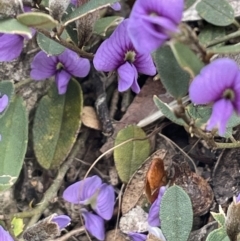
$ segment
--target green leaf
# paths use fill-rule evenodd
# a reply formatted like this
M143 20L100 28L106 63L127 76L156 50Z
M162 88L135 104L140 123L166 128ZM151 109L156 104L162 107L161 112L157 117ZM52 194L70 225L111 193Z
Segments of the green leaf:
M197 0L185 0L185 9L187 9L193 5L196 1Z
M43 51L48 55L52 56L53 55L58 55L62 53L65 49L65 47L51 39L47 37L43 34L42 33L38 33L37 36L37 42L42 51ZM66 31L65 34L67 34Z
M155 97L154 95L153 100L155 104L161 111L166 117L167 118L173 122L179 125L185 126L187 124L181 119L176 117L175 115L168 105L160 100L156 95Z
M63 16L63 21L65 26L71 22L75 21L80 18L88 14L88 12L93 12L100 9L104 8L111 5L110 4L117 2L116 1L117 0L91 0L81 6L77 8L70 14L65 17L65 19Z
M227 123L227 128L235 127L239 125L240 123L240 116L235 113L233 113L233 114Z
M233 45L219 47L215 47L209 48L207 50L208 53L214 53L219 54L217 53L221 54L221 53L223 54L238 53L240 52L240 44L237 44Z
M13 232L15 236L16 237L22 233L23 231L24 226L25 226L23 222L23 219L14 217L11 222L11 227L12 225Z
M206 24L203 29L198 36L199 40L203 45L207 46L209 42L218 38L222 38L226 33L225 28L216 26L210 24ZM223 43L221 43L214 46L218 46L218 47L223 45Z
M177 99L183 97L187 94L190 80L190 76L189 73L182 69L179 65L170 47L168 46L164 46L159 48L158 49L154 54L154 57L158 72L160 76L161 81L168 92Z
M16 34L26 35L29 39L30 38L32 37L31 30L26 26L18 21L19 20L13 19L1 19L0 22L0 31L1 33Z
M0 192L12 186L16 181L18 177L21 170L25 155L27 147L28 133L28 120L26 108L23 103L23 99L19 97L15 97L9 106L7 111L4 116L0 120L0 136L1 134L0 149Z
M208 22L214 25L219 26L227 26L234 22L234 11L231 5L225 0L202 0L196 5L196 9L201 17Z
M206 240L207 241L230 241L229 237L227 235L226 231L222 226L221 228L214 230L211 232L209 234Z
M160 212L161 228L164 235L168 241L187 241L192 228L193 218L193 214L191 201L189 197L185 191L181 187L174 185L167 189L163 196L161 203Z
M10 81L0 81L0 97L5 94L8 96L9 100L8 107L10 103L13 97L14 91L14 86L12 82ZM0 115L0 118L6 113L8 106Z
M105 17L97 20L94 26L94 32L100 35L106 36L106 33L110 27L115 26L116 26L123 21L124 18L119 16L108 16L110 17Z
M38 12L26 12L28 13L19 14L17 17L18 21L25 25L29 27L34 27L46 29L51 29L57 26L58 22L55 20L49 15L44 13Z
M223 213L219 213L211 212L211 213L213 217L218 223L220 226L225 226L225 215Z
M117 171L120 178L123 182L127 183L130 179L134 172L137 170L150 154L150 144L148 139L143 140L134 140L114 149L114 159ZM120 130L117 135L115 142L115 146L128 140L132 138L145 138L146 136L145 132L140 128L134 125L130 125L124 129Z
M33 145L36 157L41 166L46 169L50 169L58 167L61 165L69 153L76 139L81 123L81 113L83 105L83 100L81 88L76 80L70 80L67 91L65 95L59 95L55 84L53 84L48 93L48 95L44 96L41 100L36 111L33 127Z
M204 63L199 59L189 47L179 42L178 42L175 41L170 43L170 46L176 59L181 67L188 72L191 76L193 78L197 75L199 74L200 70L204 67Z

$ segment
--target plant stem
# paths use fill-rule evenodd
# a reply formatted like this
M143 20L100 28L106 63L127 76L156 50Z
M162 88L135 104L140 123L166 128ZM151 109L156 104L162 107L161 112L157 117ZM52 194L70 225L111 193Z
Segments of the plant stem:
M217 149L221 149L228 148L228 149L239 148L240 146L240 141L237 141L233 143L219 143L215 142L216 146Z
M240 30L239 30L235 32L227 35L221 38L214 39L214 40L208 43L206 47L209 48L207 47L211 47L218 44L229 40L235 38L240 37Z

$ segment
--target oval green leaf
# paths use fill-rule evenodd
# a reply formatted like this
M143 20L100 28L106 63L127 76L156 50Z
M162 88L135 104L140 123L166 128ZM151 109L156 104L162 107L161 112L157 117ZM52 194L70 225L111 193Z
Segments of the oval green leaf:
M124 18L119 16L109 16L107 17L102 18L98 20L97 20L94 26L94 32L100 35L106 36L106 33L110 27L116 26L121 22L125 19Z
M69 153L76 139L81 123L81 113L83 105L83 101L82 92L80 86L76 80L70 80L67 91L65 95L59 95L55 84L54 82L47 95L42 98L39 104L34 118L33 131L33 147L38 161L41 166L46 169L51 169L59 166L65 159Z
M80 18L84 16L89 12L93 12L97 10L99 10L108 6L111 4L116 2L116 0L90 0L81 6L77 8L71 13L70 14L63 17L63 21L65 26L74 21L75 21Z
M196 9L198 13L203 19L212 24L218 26L227 26L234 22L234 11L231 5L225 0L202 0L196 5Z
M28 133L28 120L26 108L23 103L23 99L19 97L15 97L9 106L5 114L0 120L0 136L1 134L0 149L0 191L7 189L13 185L16 181L20 173L23 163L27 147Z
M184 97L187 93L190 80L190 76L189 73L182 69L179 65L170 47L168 46L162 46L164 47L160 47L154 54L154 57L158 72L160 76L161 81L168 92L177 99L178 98Z
M134 172L137 170L150 154L150 144L148 138L143 140L137 140L131 141L121 146L114 149L114 159L117 171L120 178L123 182L127 183L130 179ZM115 146L116 146L130 139L135 138L145 138L146 136L145 132L140 128L134 125L130 125L124 129L120 130L117 135L115 142Z
M221 227L221 228L214 230L211 232L209 234L206 240L207 241L230 241L229 237L227 235L225 228Z
M57 26L58 22L55 20L49 15L44 13L38 12L26 12L28 13L19 14L17 17L18 21L23 24L29 27L33 27L47 29L51 29Z
M193 214L191 201L189 197L185 191L181 187L174 185L167 189L163 196L161 203L160 210L161 229L164 235L168 241L187 241L192 228L193 218Z
M183 126L187 124L181 119L176 117L172 110L167 104L163 102L156 96L155 97L154 95L153 100L155 104L163 114L164 116L173 122L179 125L182 125Z
M189 73L192 78L199 74L200 70L204 67L204 63L199 59L189 47L179 42L175 41L170 43L170 46L177 61L180 66Z
M221 213L219 213L211 212L211 213L213 217L218 223L220 226L221 228L221 226L225 226L225 221L226 219L225 214Z
M52 56L53 55L58 55L62 53L65 49L65 47L53 40L47 37L43 34L42 33L38 33L37 36L37 42L42 51L43 51L48 55Z
M0 22L0 31L1 33L16 34L26 35L29 39L30 38L32 37L31 30L25 25L19 22L18 20L14 19L1 19Z
M209 48L207 50L208 53L215 54L215 53L218 54L227 54L236 53L240 53L240 44L237 44L233 45L219 47L215 47Z
M9 100L8 107L10 103L13 97L14 91L14 84L10 81L0 81L0 97L5 94L8 96ZM0 115L0 118L6 113L8 106Z

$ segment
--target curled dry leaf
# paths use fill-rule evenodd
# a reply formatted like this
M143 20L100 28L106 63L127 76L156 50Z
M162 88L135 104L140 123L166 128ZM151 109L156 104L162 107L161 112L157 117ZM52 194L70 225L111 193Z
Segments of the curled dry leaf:
M160 239L154 235L150 233L149 233L147 237L147 240L145 241L164 241Z
M132 176L126 187L125 191L123 195L121 209L123 214L129 212L132 208L136 206L139 201L144 193L145 181L145 177L146 179L147 172L151 163L154 158L159 158L163 159L166 153L166 150L160 149L151 155L142 165Z
M90 128L97 130L101 130L101 125L98 119L96 112L94 108L90 106L86 106L84 107L83 108L82 117L82 121L84 125Z
M167 183L167 176L166 172L164 168L164 163L163 159L159 158L154 158L151 163L148 171L146 176L145 193L150 203L152 203L157 199L159 191L159 188L166 185Z

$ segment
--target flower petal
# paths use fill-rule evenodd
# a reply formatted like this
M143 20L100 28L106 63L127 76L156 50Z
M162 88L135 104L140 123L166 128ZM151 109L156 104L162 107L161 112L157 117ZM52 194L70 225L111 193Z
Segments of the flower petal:
M52 76L56 74L57 70L57 58L54 56L49 57L42 51L40 51L34 58L31 64L31 67L32 69L30 74L32 79L37 80L43 80Z
M71 221L70 217L69 217L66 215L60 215L55 217L51 220L54 222L58 224L60 230L64 228L69 225Z
M92 205L93 210L100 216L104 219L106 220L110 220L112 217L114 208L115 200L115 196L113 187L110 185L108 185L105 183L101 185L97 198L95 205Z
M238 196L236 198L236 203L240 202L240 194L238 194Z
M23 47L24 38L22 36L13 34L2 34L0 37L0 44L1 42L0 51L0 61L10 61L18 57L22 51Z
M125 61L125 55L129 50L133 50L133 46L127 33L127 28L128 20L124 20L124 21L120 23L118 27L115 30L109 39L105 40L98 49L94 57L93 62L95 68L100 71L106 71L106 72L115 70L119 68Z
M95 237L99 240L103 240L105 239L105 235L104 220L100 217L97 215L91 213L83 209L82 212L82 214L84 218L85 222L85 226L88 231Z
M60 70L62 71L58 71L56 75L56 82L58 90L59 95L65 94L66 93L68 84L70 80L71 76L69 73L64 70Z
M143 241L147 240L147 235L138 233L130 232L129 231L128 236L129 236L131 241Z
M73 50L66 49L65 51L58 56L57 56L59 63L60 61L63 65L65 70L70 74L77 77L83 77L87 76L90 70L90 63L88 59L82 58L77 55L78 54L72 51Z
M0 240L3 241L14 241L12 237L10 236L9 232L5 231L2 227L1 225L0 227Z
M9 99L7 95L5 94L1 97L0 98L0 113L2 113L8 105L9 101Z
M212 113L207 126L207 130L212 130L212 129L217 127L219 129L219 133L222 137L223 136L226 130L227 122L230 118L234 111L232 103L228 100L222 99L214 103Z
M134 66L136 67L137 71L143 74L149 75L152 76L156 74L156 68L153 61L152 56L149 54L143 54L137 53L136 58L136 60L134 62Z
M121 66L119 67L117 71L118 71L118 90L121 92L125 91L131 87L133 83L136 76L136 69L133 65L128 62L126 62Z
M149 233L153 234L155 236L161 240L162 241L166 241L166 240L163 234L161 229L157 227L151 227L150 225L149 229Z
M151 206L150 211L149 209L148 221L149 225L153 227L157 227L161 225L161 221L159 217L160 207L161 201L164 194L166 190L166 187L164 186L163 185L160 189L158 196L158 197Z
M111 8L116 11L120 11L121 9L121 4L118 2L111 4Z
M194 103L199 104L206 104L221 99L224 91L229 88L234 90L234 86L239 70L238 66L235 61L227 58L221 58L214 61L203 68L198 76L196 76L190 86L189 90L189 94L190 98Z
M135 67L136 66L132 66L134 67L135 77L134 75L134 80L131 87L132 91L136 93L137 95L140 91L140 89L137 79L138 81L138 73Z
M100 188L102 181L99 177L95 175L96 176L89 177L84 180L77 182L71 185L66 189L65 190L63 194L63 198L67 201L75 204L79 204L80 202L84 202L90 199L96 192L98 188Z

